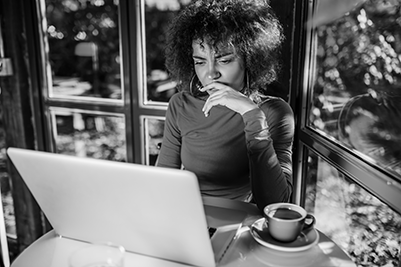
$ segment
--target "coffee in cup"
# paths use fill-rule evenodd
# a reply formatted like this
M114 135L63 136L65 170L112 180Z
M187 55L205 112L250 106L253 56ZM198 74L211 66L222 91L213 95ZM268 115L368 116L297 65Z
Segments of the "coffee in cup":
M291 242L297 239L297 238L302 232L305 234L311 230L315 223L315 219L313 215L307 213L305 209L298 205L290 203L275 203L269 205L264 208L264 216L268 224L268 230L270 235L275 239L282 242Z

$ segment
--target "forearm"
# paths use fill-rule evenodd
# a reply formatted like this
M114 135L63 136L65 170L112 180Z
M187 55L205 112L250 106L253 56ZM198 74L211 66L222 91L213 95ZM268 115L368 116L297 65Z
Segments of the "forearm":
M250 174L252 191L255 202L261 210L268 204L276 202L288 202L292 191L291 164L291 152L292 140L276 140L275 146L267 123L265 115L261 110L257 109L244 114L245 130L250 168Z
M284 171L271 145L268 146L271 147L263 151L253 152L249 153L250 165L250 171L252 192L255 202L261 211L266 205L277 202L288 202L292 192L291 175L287 172Z

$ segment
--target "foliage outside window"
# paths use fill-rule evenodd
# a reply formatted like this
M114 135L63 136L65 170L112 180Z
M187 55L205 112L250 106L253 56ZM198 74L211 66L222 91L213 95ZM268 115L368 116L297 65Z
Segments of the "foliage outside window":
M103 114L96 114L64 111L58 111L52 113L55 124L54 135L58 153L69 155L116 161L126 161L125 125L123 116L107 116Z
M162 143L164 128L164 118L160 117L148 116L150 117L146 117L140 118L143 120L144 130L143 137L145 145L145 164L154 166L156 163Z
M334 2L330 0L318 0L319 8L313 25L314 39L314 62L311 97L307 125L317 132L340 145L349 153L353 153L363 161L379 169L391 179L401 181L401 19L401 0L351 0ZM358 266L398 266L401 242L401 215L393 210L314 153L310 153L308 159L306 202L306 208L317 216L318 228L329 236L349 254ZM349 7L354 3L359 3L351 9L344 11L343 7ZM341 15L335 14L338 10L342 11Z
M172 20L178 11L188 4L191 0L172 0L168 1L162 0L145 0L145 25L146 43L147 89L147 100L152 101L167 102L173 94L177 92L176 88L176 83L171 80L166 70L165 65L164 48L166 36L165 34L170 21Z
M112 0L94 0L90 1L68 0L46 0L47 35L49 44L49 55L53 78L53 87L49 95L61 96L98 97L102 98L121 99L122 95L121 87L119 38L118 1Z
M320 25L315 29L317 41L315 75L313 89L313 102L309 116L309 125L340 141L344 145L374 164L378 165L396 177L401 178L401 46L401 1L373 0L364 1L350 12L335 20L326 24ZM334 12L332 9L326 12Z
M353 260L360 267L371 267L376 266L397 267L400 253L401 241L401 215L393 211L389 207L352 181L327 162L313 153L309 153L307 176L305 181L307 185L306 194L306 209L314 215L317 221L316 227L327 235L339 245Z
M5 226L7 235L12 236L14 239L16 235L15 223L15 219L13 205L13 201L11 193L11 183L10 178L7 171L6 164L7 159L6 150L6 139L3 120L3 109L0 104L0 180L1 198L4 215Z

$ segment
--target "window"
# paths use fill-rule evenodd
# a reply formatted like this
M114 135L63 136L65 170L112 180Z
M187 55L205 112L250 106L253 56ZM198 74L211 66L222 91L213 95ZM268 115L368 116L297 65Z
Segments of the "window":
M121 75L122 64L120 46L119 1L81 1L45 0L45 36L43 46L48 46L48 52L45 56L45 62L47 70L45 79L49 85L45 85L43 96L45 104L45 112L49 139L45 141L53 152L84 157L90 157L121 161L127 161L127 156L125 127L126 115L123 111L124 86L121 81Z
M72 111L67 109L51 108L50 110L52 121L55 143L58 153L76 156L117 161L126 161L125 126L124 118L122 115L108 114L97 112L88 112Z
M169 98L176 92L175 83L171 81L164 66L164 52L165 34L168 23L180 9L191 1L174 1L144 0L136 4L129 1L106 0L102 1L56 0L46 0L42 7L45 24L43 28L44 36L42 46L47 47L49 52L42 56L45 66L43 91L45 122L48 137L44 142L49 151L85 157L94 155L98 158L114 160L154 164L158 151L156 147L149 144L161 143L160 136L162 132L154 136L151 129L163 129L163 119Z
M351 179L339 171L321 157L309 150L308 157L308 166L306 180L306 201L305 206L306 210L315 215L317 228L328 236L345 251L347 252L358 266L397 266L399 252L401 240L400 234L401 224L401 215L394 211L381 201L365 190Z
M166 103L176 91L175 87L175 83L171 81L164 66L164 47L166 35L165 34L168 24L174 17L174 16L182 7L190 2L190 0L178 1L145 0L145 23L146 45L146 59L147 81L147 93L145 98L145 102L159 102Z
M401 135L401 97L400 85L401 69L401 48L398 41L401 36L400 15L401 2L397 1L372 0L362 1L341 1L337 2L322 0L309 3L306 37L303 92L300 97L300 117L298 121L298 138L297 154L300 165L296 165L296 200L317 216L317 227L348 252L358 266L397 266L399 260L401 241L399 234L401 230L401 175L400 171L401 153L400 139ZM319 9L315 8L318 1Z
M315 80L312 85L312 98L308 118L308 126L333 138L365 159L381 167L399 178L401 177L401 105L401 47L398 40L401 40L401 30L399 10L401 6L400 1L367 1L347 14L333 21L316 27L315 74Z

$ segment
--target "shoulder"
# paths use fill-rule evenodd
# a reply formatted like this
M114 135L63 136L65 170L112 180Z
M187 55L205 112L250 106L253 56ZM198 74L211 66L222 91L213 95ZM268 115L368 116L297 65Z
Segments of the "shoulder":
M205 100L199 99L193 96L187 91L180 91L175 94L170 98L169 102L169 106L179 107L188 110L186 109L198 108L200 105L203 106L205 102Z
M194 100L194 97L190 95L190 93L186 91L181 91L176 93L170 98L169 102L169 106L171 104L178 105L176 104L181 104L191 102Z
M263 111L266 117L268 123L271 128L271 132L283 138L285 136L292 138L293 133L295 128L295 124L294 115L291 106L285 101L279 97L269 97L259 104L259 108Z
M178 92L171 96L171 97L169 101L169 105L174 105L178 104L182 102L184 92Z
M171 109L181 109L184 105L184 103L188 101L188 99L187 92L178 92L171 96L168 105L170 110Z
M283 115L287 114L288 115L293 116L293 112L291 106L285 101L282 98L278 97L268 96L259 104L259 108L263 110L266 113L277 113L277 115Z
M166 113L177 114L184 113L188 115L192 114L198 110L203 106L204 102L192 96L189 92L185 91L184 91L174 94L170 99L168 105L168 112Z

